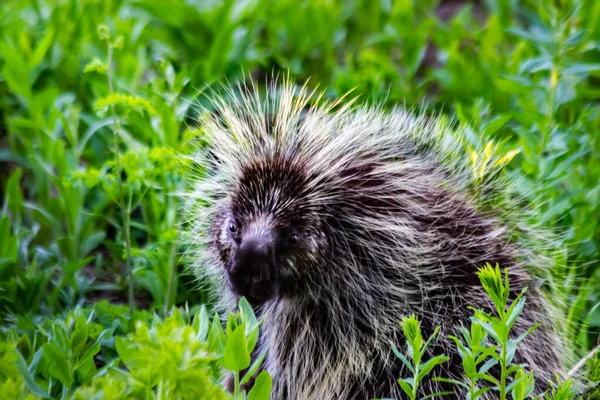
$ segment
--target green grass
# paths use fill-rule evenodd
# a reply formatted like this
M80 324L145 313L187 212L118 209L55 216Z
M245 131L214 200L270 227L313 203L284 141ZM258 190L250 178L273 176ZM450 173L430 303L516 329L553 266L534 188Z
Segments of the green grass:
M288 74L300 83L310 78L309 87L319 86L335 99L353 89L361 102L378 102L389 108L397 104L442 115L469 126L467 133L473 141L493 142L500 153L516 154L506 166L525 201L536 203L534 219L559 234L560 256L551 295L560 301L574 360L581 359L597 345L600 322L600 1L484 1L477 5L467 2L451 10L439 1L293 0L198 1L170 0L4 0L0 6L0 333L23 357L19 376L0 370L0 382L34 383L53 398L75 396L78 386L90 383L90 362L63 383L44 374L43 348L52 330L77 320L86 317L98 325L83 340L82 349L100 345L93 358L101 369L118 359L113 338L136 332L135 321L152 326L174 306L205 304L209 298L186 268L179 232L181 222L179 198L173 194L185 188L186 161L175 155L193 152L194 126L201 107L210 108L205 89L219 90L219 83L252 76L260 82L274 74ZM600 359L593 356L588 360L589 377L598 380Z

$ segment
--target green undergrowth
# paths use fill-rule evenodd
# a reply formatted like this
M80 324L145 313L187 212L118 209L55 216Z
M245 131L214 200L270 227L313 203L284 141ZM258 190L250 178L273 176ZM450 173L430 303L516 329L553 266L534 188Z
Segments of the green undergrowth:
M0 393L14 393L10 398L73 399L239 399L268 400L271 387L271 377L265 372L257 372L265 355L259 356L251 363L250 355L257 344L259 324L250 306L243 298L237 314L231 314L224 330L218 315L210 317L205 306L194 313L189 309L172 309L165 318L146 312L135 312L131 318L127 313L127 307L110 305L103 301L90 308L75 308L64 317L46 321L24 335L15 327L6 332L5 340L0 343L0 358L2 365L0 372ZM234 393L228 393L220 383L221 369L235 377ZM254 384L247 394L241 387L254 377Z
M4 340L0 342L0 392L16 399L227 399L268 400L272 389L272 379L268 372L260 369L266 353L253 354L257 344L261 320L257 320L250 305L242 297L237 313L229 315L224 329L218 315L210 317L204 305L194 312L188 308L173 308L165 318L146 312L136 312L130 316L127 307L111 305L104 301L91 308L75 308L63 318L49 319L25 333L14 327L6 331ZM460 336L450 336L462 361L462 376L452 379L438 374L430 376L435 369L449 360L446 354L429 355L428 348L437 338L439 326L428 339L422 336L419 317L413 315L404 317L400 323L405 340L400 349L393 343L391 349L404 365L407 376L398 378L398 383L410 400L440 397L462 393L469 400L482 399L494 392L493 398L519 400L532 399L573 400L587 388L579 377L565 378L558 374L548 390L536 392L534 374L527 364L516 364L513 359L520 344L538 326L534 325L516 337L511 331L526 305L525 288L515 299L509 300L508 270L503 275L498 265L494 268L488 265L478 270L479 279L495 307L493 311L474 309L470 327L462 327ZM449 384L457 389L425 394L419 385L427 379ZM221 382L228 377L233 383L233 392L226 390Z

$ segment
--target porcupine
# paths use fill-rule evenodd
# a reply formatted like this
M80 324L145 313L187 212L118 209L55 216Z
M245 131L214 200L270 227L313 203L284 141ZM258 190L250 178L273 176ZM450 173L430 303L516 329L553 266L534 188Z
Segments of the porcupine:
M513 299L526 286L526 306L513 331L517 336L538 322L542 324L519 345L514 362L527 364L534 373L539 391L561 370L560 344L548 312L549 307L530 272L531 268L541 270L551 264L527 223L507 201L498 201L507 185L500 179L482 179L485 174L493 175L494 158L474 175L460 130L437 118L420 115L401 109L386 111L376 106L355 106L352 101L329 102L302 87L288 83L270 85L262 97L254 84L230 89L228 98L215 96L215 112L206 115L201 124L206 144L194 159L205 171L190 194L193 236L197 268L214 279L223 311L234 311L239 297L245 296L259 316L265 315L256 351L267 350L263 366L273 377L272 399L368 399L373 397L404 398L396 379L410 375L392 352L390 342L402 345L400 317L414 313L420 318L425 336L441 325L441 331L427 355L447 354L450 359L430 375L462 380L461 360L448 336L470 324L471 306L491 311L491 305L477 277L476 270L487 263L508 269ZM428 379L421 384L422 395L449 389L461 396L460 389Z

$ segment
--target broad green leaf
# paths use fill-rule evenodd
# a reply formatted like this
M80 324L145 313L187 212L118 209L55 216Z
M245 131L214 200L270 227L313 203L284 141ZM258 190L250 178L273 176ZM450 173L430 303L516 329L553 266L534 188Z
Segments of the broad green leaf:
M208 339L207 341L209 349L213 350L220 357L223 353L225 344L227 339L225 334L221 326L218 315L216 313L213 318L212 324L208 334Z
M88 339L88 326L86 320L82 317L76 317L74 322L74 329L71 335L70 342L70 349L75 353L73 354L77 354L82 350Z
M247 349L250 354L253 352L258 342L259 334L259 332L258 327L255 327L254 332L253 330L247 338Z
M29 391L36 396L45 399L51 399L51 397L35 382L35 378L30 369L28 368L26 363L21 354L17 352L18 356L17 361L17 368L22 376L24 380L26 386ZM41 355L41 348L39 352L40 357Z
M513 118L512 114L505 114L494 119L488 123L484 125L483 129L486 137L490 137L493 135L504 126Z
M262 371L256 379L253 387L248 394L248 400L269 400L272 387L272 379L267 371Z
M403 391L412 399L414 398L414 396L411 384L409 384L406 380L402 379L399 379L398 382L400 385Z
M254 311L244 296L239 301L238 307L246 323L246 335L248 336L252 332L253 332L258 325L258 322L255 316Z
M42 349L46 363L49 365L49 373L67 387L70 387L74 382L73 367L67 358L66 354L60 350L55 342L50 342L43 345Z
M250 354L247 349L246 337L243 326L238 327L228 336L226 345L224 351L224 355L221 361L222 366L229 371L240 371L246 368L250 365Z

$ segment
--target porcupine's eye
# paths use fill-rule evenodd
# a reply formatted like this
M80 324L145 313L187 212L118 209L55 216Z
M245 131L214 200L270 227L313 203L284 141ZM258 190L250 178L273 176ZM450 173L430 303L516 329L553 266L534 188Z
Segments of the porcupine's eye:
M229 230L232 234L234 234L236 233L238 228L237 229L237 224L233 221L231 221L228 226Z
M227 228L232 239L237 242L239 239L239 229L237 224L235 220L233 220L233 219L229 221L228 226Z
M281 242L283 249L291 250L295 248L299 245L302 240L302 234L300 230L294 226L290 226L284 230L285 231L280 232Z
M290 245L294 245L298 243L299 239L299 238L298 234L294 233L293 233L288 236L288 244Z

